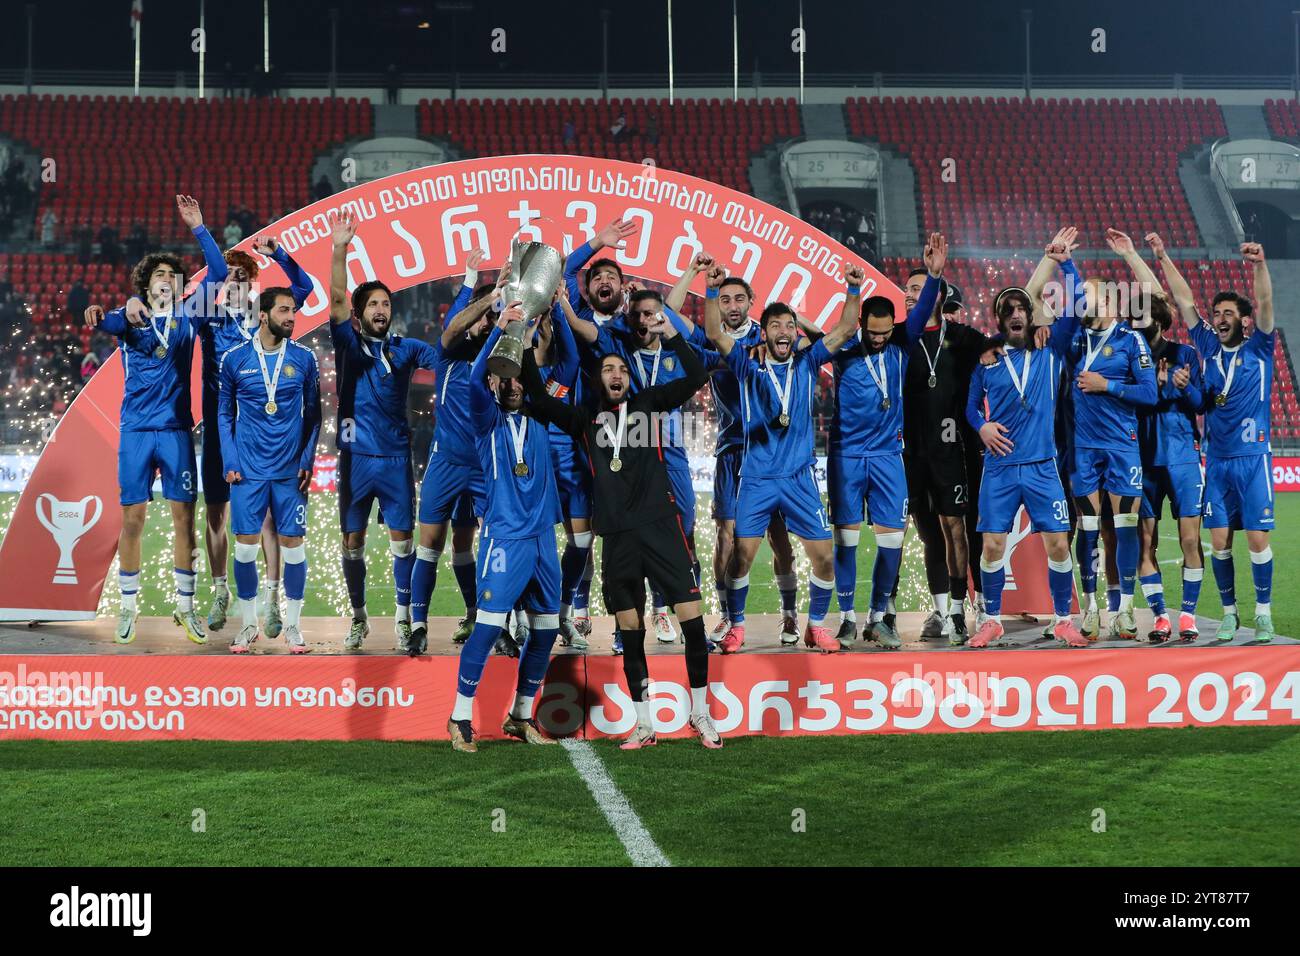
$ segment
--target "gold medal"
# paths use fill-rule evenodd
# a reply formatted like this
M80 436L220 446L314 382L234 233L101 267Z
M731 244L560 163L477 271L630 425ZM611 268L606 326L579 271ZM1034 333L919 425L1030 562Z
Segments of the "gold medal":
M514 467L514 474L518 477L524 477L528 475L529 471L528 465L523 462L517 462Z
M784 428L789 426L791 420L789 414L783 413L779 415L778 421L779 425Z
M620 458L615 457L611 461L609 466L611 471L616 473L620 471L622 467L622 463Z
M1215 396L1215 402L1216 406L1222 406L1226 405L1227 399L1227 395L1221 393Z
M276 414L278 406L274 400L267 402L264 407L264 410L267 415L272 415Z
M880 406L880 410L888 410L891 405L891 400L887 397L881 401Z
M161 359L165 357L167 353L167 347L159 345L154 351L155 358Z

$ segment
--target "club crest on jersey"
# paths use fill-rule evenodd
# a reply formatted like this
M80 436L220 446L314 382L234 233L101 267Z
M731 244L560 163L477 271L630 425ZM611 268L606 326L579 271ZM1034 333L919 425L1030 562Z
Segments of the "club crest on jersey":
M481 600L486 601L490 600L492 597L492 592L489 590L485 590L482 594Z
M286 366L284 370L285 376L291 378L297 374L293 366Z
M1110 357L1114 352L1113 346L1107 345L1103 347L1102 354L1106 357Z
M670 356L663 359L663 365L665 370L670 372L675 369L675 359Z

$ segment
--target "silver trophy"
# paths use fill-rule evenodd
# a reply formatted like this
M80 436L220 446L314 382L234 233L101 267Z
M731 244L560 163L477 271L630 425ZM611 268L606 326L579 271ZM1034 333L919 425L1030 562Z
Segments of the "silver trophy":
M507 306L514 302L522 302L523 319L508 323L488 359L488 369L501 378L514 378L520 374L524 350L528 346L523 339L529 322L549 309L563 273L564 258L558 250L540 241L525 242L514 239L509 264L511 278L502 289L501 303Z

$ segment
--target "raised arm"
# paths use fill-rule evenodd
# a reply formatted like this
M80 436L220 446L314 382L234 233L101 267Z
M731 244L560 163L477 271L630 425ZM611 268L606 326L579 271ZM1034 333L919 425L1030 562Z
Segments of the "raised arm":
M183 313L195 319L205 319L215 313L217 294L229 275L229 268L218 245L204 225L199 204L191 195L177 195L176 200L178 212L184 223L190 228L200 245L207 270L201 284L182 304Z
M718 300L721 285L727 276L722 267L716 264L711 266L706 276L706 296L704 309L705 331L709 340L721 355L728 356L735 345L735 340L725 332L722 326L721 310Z
M933 313L938 297L940 284L939 280L946 263L947 249L946 238L941 234L936 232L929 235L922 257L927 270L927 278L916 303L906 317L905 331L909 342L914 342L920 338Z
M662 342L676 354L684 373L682 378L649 388L643 392L643 399L653 411L668 411L679 407L689 400L706 383L709 374L696 350L661 313L652 329L660 334Z
M845 269L846 297L836 326L819 339L832 356L849 340L858 329L861 315L861 291L865 278L865 270L857 264L848 264Z
M553 339L550 378L565 389L571 389L575 384L579 370L579 358L578 345L570 325L578 320L567 298L562 294L558 294L552 310L551 326Z
M254 239L253 250L274 260L281 268L289 282L296 309L301 309L305 301L310 295L313 287L311 278L283 248L276 238L267 236Z
M1258 243L1242 243L1241 252L1244 258L1253 265L1253 280L1255 304L1254 316L1256 328L1262 332L1271 333L1275 325L1274 318L1272 284L1262 245Z
M584 426L585 410L580 406L572 405L549 394L542 380L532 350L525 350L520 378L532 417L545 424L553 424L576 438L581 436Z
M355 214L349 210L345 210L341 213L330 213L329 220L332 243L332 251L330 285L330 318L332 323L341 323L351 321L351 306L347 284L346 256L348 246L355 234L357 226Z
M640 226L618 218L599 231L590 241L577 248L566 259L564 271L564 279L572 307L576 313L582 310L584 302L578 277L583 267L599 250L608 246L616 250L624 248L626 239L635 234Z
M219 370L218 418L220 444L228 482L233 474L237 479L242 476L234 430L236 417L236 394L237 376L233 368L226 363L230 353L222 355Z
M1119 254L1147 293L1151 294L1163 290L1154 273L1137 251L1132 238L1118 229L1108 228L1106 234L1106 240L1111 250Z
M497 289L490 293L470 302L458 311L447 313L453 317L445 324L440 336L443 349L450 349L474 325L483 317L500 297L501 280L498 280Z
M1145 235L1145 240L1157 258L1173 301L1189 329L1194 328L1201 322L1196 310L1193 293L1189 285L1167 253L1161 237L1155 232Z
M1047 303L1044 294L1047 285L1054 277L1058 267L1067 274L1067 287L1064 291L1062 312L1071 309L1077 297L1083 294L1082 286L1076 283L1073 288L1069 287L1076 280L1068 278L1068 270L1072 268L1072 252L1078 245L1076 227L1068 226L1060 229L1048 243L1044 253L1025 288L1030 297L1034 313L1030 321L1036 325L1051 325L1056 316Z
M503 326L500 322L491 330L485 343L470 367L469 392L471 419L477 432L485 433L493 427L494 421L493 411L494 397L487 383L487 362L493 348L501 335ZM502 313L502 319L509 314L513 318L522 318L522 314L517 310L511 309ZM525 356L531 351L525 348Z
M664 300L666 306L676 311L680 312L686 301L690 288L696 277L708 270L714 263L713 257L705 252L699 252L690 262L682 275L668 293Z

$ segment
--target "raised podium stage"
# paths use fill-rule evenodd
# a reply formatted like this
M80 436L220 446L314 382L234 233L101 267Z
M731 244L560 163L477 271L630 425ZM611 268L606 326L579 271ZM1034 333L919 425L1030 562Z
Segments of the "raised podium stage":
M1042 624L1012 620L1001 647L977 650L917 639L925 614L899 614L904 649L890 652L866 644L833 655L780 646L778 616L751 616L742 653L710 657L711 711L723 734L789 735L1118 728L1199 725L1300 724L1300 640L1282 637L1260 646L1247 628L1229 645L1212 640L1218 622L1201 618L1201 639L1162 645L1103 640L1085 649L1068 649L1041 635ZM233 621L201 647L188 642L168 618L141 618L132 645L115 645L112 620L0 626L0 738L99 739L443 739L455 692L458 646L451 642L454 619L431 620L428 655L413 659L397 653L391 618L375 618L364 650L344 654L345 618L305 618L303 631L312 653L290 656L283 642L261 638L248 656L230 655ZM612 618L595 618L590 648L585 654L557 646L536 711L543 726L556 736L622 736L636 721L618 658L611 654ZM689 695L681 644L665 645L648 639L657 727L663 736L686 735ZM514 694L514 660L493 655L480 686L475 724L483 738L500 736L500 724ZM1138 611L1139 631L1150 629L1150 612Z

